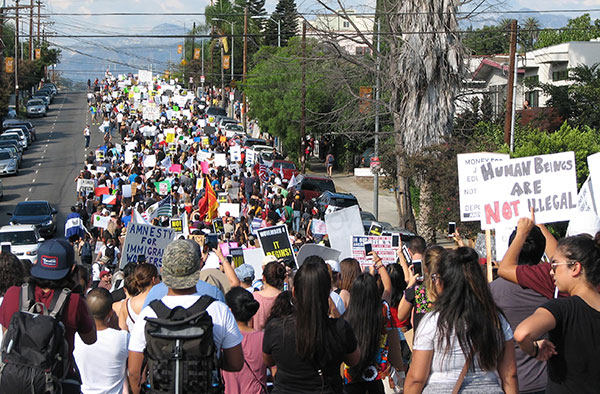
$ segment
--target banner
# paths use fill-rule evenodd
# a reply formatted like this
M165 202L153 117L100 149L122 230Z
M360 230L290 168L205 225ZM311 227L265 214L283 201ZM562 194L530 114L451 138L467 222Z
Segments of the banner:
M9 73L14 73L14 57L6 57L5 60L5 72L11 74Z
M36 60L41 58L41 50L40 48L36 48L35 51L35 58Z
M569 220L575 211L577 200L577 190L575 157L573 151L554 154L513 159L504 161L490 162L480 165L480 180L478 184L481 193L480 208L481 229L493 229L499 227L514 227L520 217L530 217L530 208L534 209L537 223L549 223Z
M230 56L228 55L224 55L223 58L223 69L227 69L226 70L230 69Z
M257 230L257 234L263 251L265 255L272 255L284 261L289 265L296 265L294 252L293 251L286 225L278 225Z
M492 153L482 152L474 153L458 154L457 159L460 206L460 219L462 222L471 221L480 221L480 203L481 196L478 191L479 175L479 169L481 165L490 162L507 160L511 157L507 154Z
M201 52L201 48L194 48L194 52L193 56L194 60L199 60L200 58Z
M364 247L365 243L372 243L372 250L382 259L382 263L386 265L395 263L396 259L396 250L392 246L392 236L377 236L367 235L365 236L352 236L352 257L359 261L362 267L363 266L373 265L373 259L367 259Z
M137 262L139 255L144 255L147 263L153 264L159 268L161 267L164 250L167 246L175 237L175 232L173 229L143 224L134 223L130 222L127 228L127 232L123 246L122 255L120 266L121 268L130 262Z
M92 179L78 179L77 184L77 192L79 192L83 193L87 195L89 193L94 192L95 187L94 180Z

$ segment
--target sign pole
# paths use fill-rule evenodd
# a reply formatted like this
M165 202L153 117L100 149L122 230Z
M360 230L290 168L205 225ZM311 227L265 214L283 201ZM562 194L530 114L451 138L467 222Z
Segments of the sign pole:
M491 230L487 229L485 231L486 253L486 258L487 278L488 282L492 282L493 280L492 261L491 240Z

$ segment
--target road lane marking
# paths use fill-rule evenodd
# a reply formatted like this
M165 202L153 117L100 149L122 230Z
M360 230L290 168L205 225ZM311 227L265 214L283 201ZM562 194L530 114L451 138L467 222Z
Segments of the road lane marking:
M40 170L36 170L35 173L37 174L39 171Z
M38 166L41 166L42 163L38 163Z
M44 156L41 156L41 159L44 159Z
M35 183L36 179L34 178L32 181L32 183Z
M28 188L30 189L27 191L32 192L32 188Z
M26 197L24 201L28 201L28 197Z

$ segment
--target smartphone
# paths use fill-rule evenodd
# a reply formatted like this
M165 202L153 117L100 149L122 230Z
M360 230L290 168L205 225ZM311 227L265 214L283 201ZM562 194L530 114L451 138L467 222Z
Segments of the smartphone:
M4 253L11 253L11 243L7 242L3 242L5 243L2 243L0 247L1 247L1 252Z
M364 246L366 258L369 260L371 260L373 259L372 255L368 254L372 252L372 244L370 243L365 243Z
M402 246L402 252L407 263L408 264L410 264L412 260L412 259L407 246L404 243Z
M412 263L413 267L413 271L418 280L422 280L423 276L422 270L422 266L421 261L416 261Z
M453 235L456 231L456 223L454 222L449 222L448 225L448 237L452 237Z
M206 237L206 244L209 249L216 249L218 246L218 235L216 234L208 234Z
M397 248L399 245L400 236L399 234L396 234L392 235L392 246L393 248Z

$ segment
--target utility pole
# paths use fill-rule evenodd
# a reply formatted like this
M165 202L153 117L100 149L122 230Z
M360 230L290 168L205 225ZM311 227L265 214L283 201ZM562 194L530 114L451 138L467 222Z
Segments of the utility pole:
M514 75L516 66L516 58L517 24L517 20L512 20L511 24L510 47L510 54L508 82L506 91L507 95L505 114L504 135L504 140L505 144L510 145L511 137L511 126L513 115L512 110L514 98L514 86L516 82Z
M380 81L379 77L380 65L380 19L378 16L377 21L377 41L376 75L375 98L375 117L374 150L374 158L378 159L379 141L379 109L378 109L380 93ZM378 218L378 206L379 184L379 168L375 167L374 176L374 182L373 186L374 190L373 203L373 213L377 221Z
M41 26L41 16L40 12L41 6L41 1L39 0L37 2L37 20L38 18L37 25L37 34L38 44L41 48L40 24Z
M34 0L30 0L30 10L29 31L29 60L33 60L33 27L34 7Z
M221 61L220 63L221 67L221 92L222 102L223 108L225 108L226 98L224 87L224 76L225 78L224 69L224 51L223 44L221 40L219 40L220 47Z
M197 23L193 22L192 37L192 58L194 57L195 51L195 37L196 31L195 33L196 24Z
M204 61L204 40L201 40L201 79L202 91L204 91L205 76Z
M16 7L15 8L15 57L14 64L15 86L15 108L18 114L19 108L19 102L18 98L19 94L18 77L18 58L19 54L18 50L19 42L19 0L15 0Z
M300 146L301 152L301 171L303 175L306 171L305 140L306 114L305 102L306 96L306 20L303 20L302 29L302 71L301 94L301 113L300 134L301 142Z
M247 132L247 108L245 88L246 81L247 65L247 21L248 17L247 12L247 6L244 9L244 33L243 56L243 83L244 87L243 96L243 115L242 113L243 121L243 127L245 132Z

